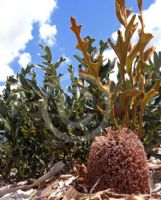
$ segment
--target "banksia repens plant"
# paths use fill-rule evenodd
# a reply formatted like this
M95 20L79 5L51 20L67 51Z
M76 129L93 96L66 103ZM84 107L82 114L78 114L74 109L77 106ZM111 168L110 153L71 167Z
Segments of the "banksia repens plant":
M119 193L135 194L144 193L148 192L148 182L149 172L146 155L144 149L143 145L136 134L129 130L124 128L117 131L113 131L109 127L106 131L106 135L97 137L95 139L91 146L90 150L88 163L87 170L88 171L87 176L87 184L91 189L95 184L94 191L98 191L103 190L109 188L114 188L115 191Z
M102 82L100 76L100 70L103 63L103 53L100 53L96 62L92 60L88 51L90 42L88 39L82 39L80 35L81 29L81 25L77 25L76 20L71 17L71 29L74 33L77 39L77 43L76 48L82 52L84 61L87 67L84 71L80 71L80 76L85 80L92 81L99 90L107 96L107 100L109 104L109 112L104 112L104 115L108 114L110 115L109 120L115 131L108 129L107 130L106 136L97 137L91 146L89 156L87 175L87 183L90 189L97 191L113 187L116 192L132 194L144 193L149 191L148 184L149 173L146 156L143 145L140 140L144 136L143 132L144 124L143 119L145 107L157 96L161 83L161 77L155 80L153 85L151 87L152 76L148 76L148 81L146 78L147 76L148 60L154 52L154 46L146 48L153 37L152 33L146 33L144 29L145 25L144 25L142 5L142 0L137 0L140 14L131 15L132 9L126 9L125 0L115 0L117 18L120 22L123 30L118 30L117 35L117 40L115 45L109 38L108 42L118 58L118 81L117 85L109 80ZM119 101L120 108L123 108L123 119L117 120L116 106ZM138 31L138 41L134 44L133 44L132 36Z

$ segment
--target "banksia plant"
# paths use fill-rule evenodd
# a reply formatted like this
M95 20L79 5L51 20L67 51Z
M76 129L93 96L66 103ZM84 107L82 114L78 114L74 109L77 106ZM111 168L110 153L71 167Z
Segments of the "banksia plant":
M157 96L161 83L161 78L159 77L154 81L150 75L147 77L147 62L153 53L155 48L153 46L147 48L148 44L153 37L151 33L145 33L144 28L144 24L142 8L142 0L137 0L140 13L138 16L136 14L131 15L132 10L125 7L125 0L115 0L117 17L121 24L124 31L118 30L118 34L116 44L115 44L108 38L108 43L114 51L118 58L118 85L115 84L109 80L102 82L100 75L101 66L103 65L103 52L100 53L96 61L92 60L88 51L90 42L88 39L82 39L80 35L81 29L81 25L77 25L76 20L71 17L71 29L74 33L77 39L77 43L76 48L82 52L84 61L86 63L87 69L80 71L80 75L85 81L88 80L103 93L106 95L109 107L109 112L106 112L100 109L104 115L109 115L109 118L112 129L106 129L106 136L96 137L90 148L89 159L87 169L87 184L90 189L97 191L109 188L114 188L116 192L122 193L133 194L144 193L149 191L148 184L149 173L146 155L141 140L145 134L144 131L144 124L143 119L145 107ZM119 102L124 114L122 121L117 119L115 109ZM132 37L137 30L138 32L138 40L134 45L132 42ZM140 24L140 28L138 28L139 22ZM138 22L136 22L137 17L138 17ZM152 85L152 80L154 84Z

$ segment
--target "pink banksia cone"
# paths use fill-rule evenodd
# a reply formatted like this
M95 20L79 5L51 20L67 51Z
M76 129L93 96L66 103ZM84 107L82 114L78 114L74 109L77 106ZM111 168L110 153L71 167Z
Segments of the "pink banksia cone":
M138 139L137 135L128 129L124 128L117 131L112 131L111 128L106 128L106 135L102 136L96 137L90 148L89 157L87 168L87 184L90 190L92 187L95 192L110 188L114 188L115 192L129 194L140 194L149 192L148 182L149 176L149 172L147 160L143 145L139 139Z

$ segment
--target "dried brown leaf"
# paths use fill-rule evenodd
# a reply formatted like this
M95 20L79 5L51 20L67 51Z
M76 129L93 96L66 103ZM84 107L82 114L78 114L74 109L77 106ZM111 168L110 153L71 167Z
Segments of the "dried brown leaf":
M99 75L99 71L102 64L102 59L98 60L100 61L95 63L93 62L92 62L91 58L88 52L89 44L89 40L83 40L80 35L81 27L81 25L77 25L76 22L76 21L72 16L71 18L71 25L72 23L71 29L74 33L77 39L78 44L77 42L76 48L82 52L84 57L85 62L87 63L88 69L85 71L79 73L83 73L87 76L90 76L94 78L98 79Z
M155 51L155 47L151 47L149 48L144 52L143 59L144 62L148 60L154 52Z
M139 7L140 12L142 12L142 7L143 3L142 0L137 0L138 4L138 9Z

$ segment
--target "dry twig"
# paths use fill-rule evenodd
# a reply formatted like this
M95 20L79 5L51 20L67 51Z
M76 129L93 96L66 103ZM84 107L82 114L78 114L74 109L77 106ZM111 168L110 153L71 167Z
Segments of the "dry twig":
M17 191L18 190L28 190L39 185L41 185L39 184L53 177L61 172L65 165L63 162L64 161L60 161L55 164L54 165L48 173L39 178L33 183L29 185L25 185L16 187L5 188L5 189L0 190L0 198L6 194L8 193L12 193Z

